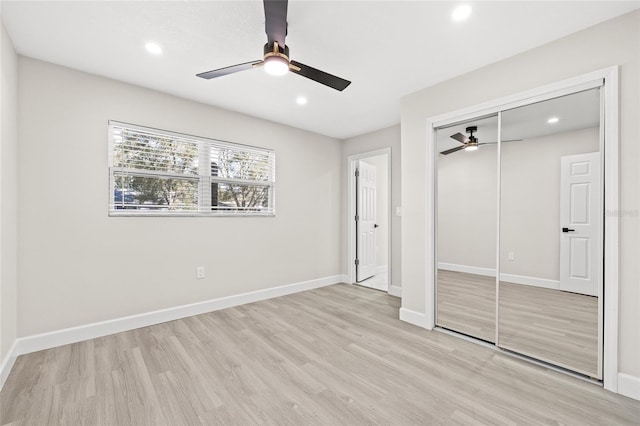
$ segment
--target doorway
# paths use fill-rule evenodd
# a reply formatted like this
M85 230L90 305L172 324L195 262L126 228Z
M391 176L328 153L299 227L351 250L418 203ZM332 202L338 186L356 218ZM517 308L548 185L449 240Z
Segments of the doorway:
M390 268L391 250L391 224L390 219L391 191L390 148L355 155L348 158L348 234L349 282L382 291L388 292L391 284L391 272Z

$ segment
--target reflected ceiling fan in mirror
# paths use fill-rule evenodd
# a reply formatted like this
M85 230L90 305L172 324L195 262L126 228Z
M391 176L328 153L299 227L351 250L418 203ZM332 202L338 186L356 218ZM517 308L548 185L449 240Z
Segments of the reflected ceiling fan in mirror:
M484 145L491 144L495 144L498 142L493 142L479 143L478 138L474 136L474 133L477 132L477 126L470 126L465 129L469 136L467 137L460 133L457 133L451 136L451 138L463 144L463 145L440 152L439 154L448 155L461 150L469 151L473 151L477 150L479 146ZM520 140L505 140L504 142L511 142L518 141Z
M268 41L263 50L263 59L230 66L197 74L197 76L206 79L215 78L261 66L264 66L266 72L273 75L282 75L290 71L341 92L352 82L290 59L289 48L285 43L285 38L287 34L287 14L288 0L263 0L265 15L265 29Z

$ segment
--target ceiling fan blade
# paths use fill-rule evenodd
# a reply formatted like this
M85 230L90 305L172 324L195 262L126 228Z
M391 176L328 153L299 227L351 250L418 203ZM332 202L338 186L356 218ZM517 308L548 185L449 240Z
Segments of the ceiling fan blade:
M290 61L291 66L290 71L297 74L332 88L339 91L342 91L351 84L351 82L336 76L314 68L295 61Z
M466 136L460 133L456 133L456 134L449 136L452 138L461 143L465 144L470 141L469 140Z
M465 146L459 146L461 147L457 147L444 151L443 151L439 154L448 155L452 153L456 152L465 148Z
M287 34L287 14L288 0L263 0L265 15L265 31L268 37L268 43L271 47L275 41L279 46L284 47L285 45L285 38Z
M251 69L255 66L262 64L263 61L257 60L258 61L253 61L235 65L227 67L209 71L197 74L196 76L206 79L210 79L242 71L246 70Z

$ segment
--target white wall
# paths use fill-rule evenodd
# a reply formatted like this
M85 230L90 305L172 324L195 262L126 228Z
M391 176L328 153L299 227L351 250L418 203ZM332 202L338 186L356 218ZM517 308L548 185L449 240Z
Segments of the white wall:
M7 357L17 335L17 185L18 138L17 127L17 57L9 37L5 30L4 25L0 19L1 78L0 83L0 135L1 139L0 148L0 366Z
M640 203L638 184L640 180L640 148L637 125L640 109L640 12L636 11L553 42L407 96L402 101L401 119L402 137L402 183L403 217L402 246L403 308L419 313L425 313L425 296L426 210L434 208L426 197L426 143L426 119L430 117L499 98L617 64L620 69L620 211L608 213L620 215L620 254L619 371L640 378L640 334L637 329L640 322L640 287L637 280L640 274Z
M560 163L563 156L599 151L599 128L586 129L504 144L502 148L501 187L501 240L500 269L501 273L559 281L560 261L560 186L561 182ZM515 261L508 261L508 251L514 252Z
M560 160L562 156L599 151L599 128L589 128L509 143L502 144L501 177L501 242L500 269L501 273L559 281L560 235ZM438 160L438 261L458 265L495 269L496 229L496 181L497 161L495 145L487 145L474 152L440 156ZM515 255L515 261L509 261L507 256L510 251Z
M460 151L447 155L438 155L438 197L437 254L438 262L496 270L496 243L497 163L496 145L485 145L476 151L470 152Z
M342 189L342 198L344 206L343 215L344 230L347 230L346 224L349 217L347 199L348 157L385 148L391 148L391 207L392 211L391 218L391 257L389 267L391 271L391 280L390 285L398 287L402 286L401 263L401 217L395 215L395 208L401 206L401 175L400 126L397 125L344 140L342 147L342 171L345 182ZM343 271L347 270L346 251L344 252L342 265ZM347 248L347 234L343 231L342 246Z
M376 196L376 222L379 226L376 235L376 266L381 267L388 267L388 226L387 226L389 214L388 191L388 168L386 156L374 156L363 159L363 161L376 167L376 177L377 181Z
M326 137L28 58L19 57L19 110L18 119L20 168L19 173L19 256L18 333L19 337L252 291L341 274L342 177L340 141ZM110 119L163 129L265 147L276 151L276 217L231 218L209 217L108 217L107 123ZM195 267L206 266L206 279L195 280Z

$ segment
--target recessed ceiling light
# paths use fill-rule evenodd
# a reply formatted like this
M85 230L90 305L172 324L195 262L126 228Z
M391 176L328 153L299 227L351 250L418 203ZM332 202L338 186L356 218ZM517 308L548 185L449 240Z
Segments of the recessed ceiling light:
M470 15L472 10L471 6L467 5L461 5L454 9L454 10L451 16L454 21L459 22L466 20Z
M550 124L554 124L559 122L559 118L557 117L552 117L547 120L547 122Z
M157 43L151 42L149 42L145 44L145 49L150 53L154 55L158 55L162 54L162 49Z
M302 96L298 96L296 100L296 103L299 105L303 105L307 104L308 101L306 97Z

